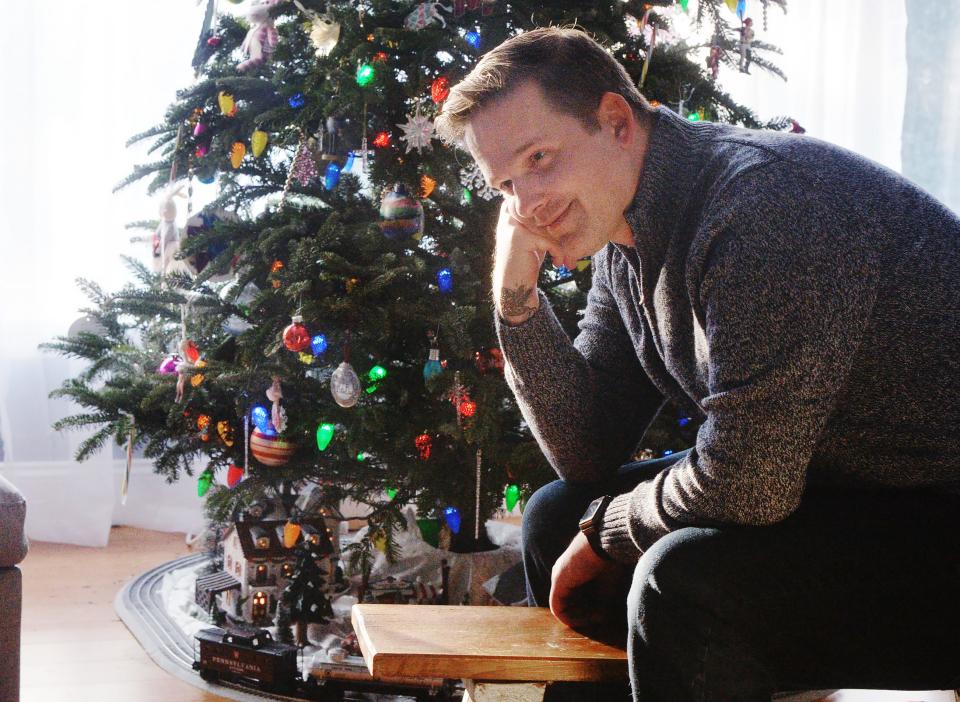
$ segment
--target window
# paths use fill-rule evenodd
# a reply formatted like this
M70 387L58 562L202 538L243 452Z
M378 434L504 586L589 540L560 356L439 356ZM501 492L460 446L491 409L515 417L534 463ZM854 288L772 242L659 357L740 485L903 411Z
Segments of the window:
M266 617L267 611L267 595L261 591L257 591L253 596L252 605L251 616L253 620L260 619Z
M259 564L256 569L255 579L256 583L261 584L266 583L267 580L268 570L267 566L264 564Z
M281 573L284 578L292 578L294 570L292 563L284 563L281 569Z

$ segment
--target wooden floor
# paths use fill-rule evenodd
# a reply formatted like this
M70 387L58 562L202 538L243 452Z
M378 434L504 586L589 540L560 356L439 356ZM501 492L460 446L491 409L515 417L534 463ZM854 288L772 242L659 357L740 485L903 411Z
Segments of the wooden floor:
M22 566L24 596L21 671L22 702L219 702L227 699L202 691L175 678L155 664L146 654L114 612L112 600L125 582L154 566L189 553L182 534L168 534L116 526L111 532L109 546L103 549L34 542Z

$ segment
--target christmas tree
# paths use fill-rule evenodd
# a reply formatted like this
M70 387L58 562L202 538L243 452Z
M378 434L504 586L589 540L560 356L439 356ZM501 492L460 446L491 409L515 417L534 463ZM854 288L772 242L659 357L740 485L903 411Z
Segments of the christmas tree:
M392 533L404 523L399 508L414 503L420 516L438 518L461 550L484 548L482 522L504 503L520 500L554 476L524 424L503 378L488 296L494 225L501 200L484 183L468 154L432 138L432 120L441 109L449 87L467 73L484 50L529 27L576 22L609 48L653 103L663 103L692 120L705 119L781 129L787 120L764 125L723 91L716 79L723 70L776 69L766 58L774 48L755 40L747 9L764 12L781 0L721 0L599 3L455 0L450 8L439 3L246 0L243 17L217 13L210 0L194 61L198 80L180 92L161 123L130 141L152 140L157 161L138 166L119 187L147 178L160 196L160 221L136 224L152 232L153 267L128 259L135 281L114 294L83 280L98 331L58 340L47 347L91 361L88 370L58 391L85 409L56 426L97 428L78 453L81 460L111 439L139 448L170 481L194 475L214 522L225 523L250 505L273 497L291 503L304 485L321 484L325 510L335 515L346 497L369 506L370 543L392 553ZM572 336L591 281L587 259L572 270L544 267L540 283ZM655 451L684 448L695 437L695 423L667 413L655 439ZM194 212L194 184L217 184L217 197ZM688 41L678 39L679 19L695 31Z

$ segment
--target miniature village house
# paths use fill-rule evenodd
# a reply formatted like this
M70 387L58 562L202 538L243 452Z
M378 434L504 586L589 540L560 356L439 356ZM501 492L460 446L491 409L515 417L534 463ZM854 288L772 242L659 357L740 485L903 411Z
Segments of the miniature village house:
M220 594L220 608L235 617L251 623L263 622L273 618L279 598L294 572L296 549L284 546L284 529L288 520L238 520L225 532L222 540L223 558L223 571L198 578L196 585L196 602L201 607L209 611L215 597ZM317 563L322 573L329 575L326 582L331 583L338 554L329 528L321 516L300 519L298 543L305 539L311 542L311 549L319 555ZM237 609L238 600L242 602L241 607Z

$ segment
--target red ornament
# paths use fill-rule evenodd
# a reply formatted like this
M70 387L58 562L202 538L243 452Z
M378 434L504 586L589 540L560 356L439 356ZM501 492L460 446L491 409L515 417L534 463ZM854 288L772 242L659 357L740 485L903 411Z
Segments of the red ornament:
M283 336L283 342L285 347L289 350L295 352L300 352L311 346L311 337L308 331L302 322L302 317L298 316L294 316L290 325L284 329Z
M427 460L430 456L432 445L432 438L426 433L417 436L415 440L415 445L419 451L421 460Z
M200 357L200 353L195 343L191 340L186 340L181 344L181 349L185 357L192 363L196 363Z
M278 436L267 435L254 428L250 436L249 445L250 451L256 460L265 466L278 467L287 463L297 448L296 444L282 439Z
M382 131L377 134L373 140L374 146L381 148L385 148L389 146L391 142L390 134L386 131Z
M212 36L207 39L207 45L213 48L215 48L219 46L222 40L222 38L218 36Z
M380 51L375 54L373 58L374 62L384 62L388 59L388 55L385 51Z
M227 483L228 487L232 488L240 482L244 476L244 469L231 463L227 473Z
M449 79L444 76L440 76L433 81L431 87L431 98L436 104L440 104L446 100L449 95L450 90L449 85Z
M488 348L475 353L475 363L478 370L482 375L493 369L503 372L504 367L504 362L502 354L499 348Z
M459 406L459 410L460 414L464 417L471 417L475 414L476 410L476 403L469 399L465 399Z

